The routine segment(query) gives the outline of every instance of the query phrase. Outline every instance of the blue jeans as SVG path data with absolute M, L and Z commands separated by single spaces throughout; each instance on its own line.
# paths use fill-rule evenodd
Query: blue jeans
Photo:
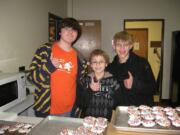
M 71 112 L 65 112 L 67 113 L 59 114 L 50 114 L 50 116 L 58 116 L 67 117 L 71 117 Z

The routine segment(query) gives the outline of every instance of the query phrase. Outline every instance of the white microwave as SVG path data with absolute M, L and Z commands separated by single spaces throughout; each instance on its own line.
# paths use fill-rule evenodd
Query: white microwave
M 26 99 L 26 78 L 25 73 L 0 73 L 0 111 L 4 111 L 13 107 L 21 102 Z

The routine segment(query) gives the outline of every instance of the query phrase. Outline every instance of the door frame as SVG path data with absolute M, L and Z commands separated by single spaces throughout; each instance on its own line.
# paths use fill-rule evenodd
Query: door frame
M 126 27 L 126 24 L 129 22 L 140 22 L 144 23 L 153 22 L 160 22 L 162 26 L 161 33 L 161 38 L 160 36 L 161 40 L 161 44 L 160 49 L 161 47 L 161 53 L 160 64 L 161 66 L 160 65 L 161 72 L 160 78 L 160 82 L 159 95 L 161 100 L 162 96 L 162 89 L 163 83 L 162 85 L 163 81 L 162 82 L 163 74 L 163 61 L 164 57 L 163 59 L 164 54 L 163 56 L 164 48 L 164 44 L 163 46 L 164 42 L 164 19 L 124 19 L 124 31 Z M 146 28 L 142 26 L 142 27 L 140 26 L 136 27 L 136 26 L 133 28 Z M 148 40 L 150 40 L 149 37 Z M 151 47 L 153 47 L 152 45 Z

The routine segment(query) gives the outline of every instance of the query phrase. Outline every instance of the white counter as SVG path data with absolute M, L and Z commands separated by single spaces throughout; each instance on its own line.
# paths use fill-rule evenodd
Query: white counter
M 4 112 L 0 112 L 0 120 L 8 121 L 12 121 L 16 119 L 17 119 L 18 115 L 15 113 L 10 113 L 6 112 L 8 113 Z
M 28 95 L 26 99 L 22 102 L 5 111 L 1 112 L 0 113 L 0 120 L 7 121 L 22 122 L 27 123 L 31 123 L 36 125 L 43 120 L 43 118 L 37 117 L 30 117 L 29 115 L 25 116 L 20 115 L 22 114 L 29 111 L 29 110 L 34 111 L 31 109 L 34 102 L 34 98 L 32 94 L 31 94 L 29 95 Z
M 36 117 L 31 117 L 23 116 L 19 116 L 15 113 L 4 112 L 0 112 L 0 120 L 7 121 L 22 122 L 27 123 L 31 123 L 36 125 L 42 121 L 43 119 L 44 118 Z
M 18 115 L 22 113 L 33 105 L 34 101 L 34 98 L 32 94 L 28 95 L 26 99 L 20 103 L 10 108 L 3 112 L 10 112 L 18 114 Z
M 18 116 L 14 121 L 18 122 L 31 123 L 36 125 L 41 122 L 44 118 L 36 117 L 32 117 L 22 116 Z

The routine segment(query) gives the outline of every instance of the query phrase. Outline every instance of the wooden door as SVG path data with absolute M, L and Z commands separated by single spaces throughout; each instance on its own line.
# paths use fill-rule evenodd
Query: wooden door
M 148 59 L 148 29 L 142 28 L 144 29 L 126 29 L 124 30 L 133 35 L 134 39 L 134 43 L 133 52 L 137 53 L 136 54 L 145 58 Z
M 79 24 L 81 25 L 82 29 L 82 34 L 80 38 L 75 44 L 74 46 L 83 56 L 84 57 L 88 60 L 89 58 L 90 52 L 95 49 L 100 48 L 101 48 L 101 21 L 99 20 L 79 20 Z

